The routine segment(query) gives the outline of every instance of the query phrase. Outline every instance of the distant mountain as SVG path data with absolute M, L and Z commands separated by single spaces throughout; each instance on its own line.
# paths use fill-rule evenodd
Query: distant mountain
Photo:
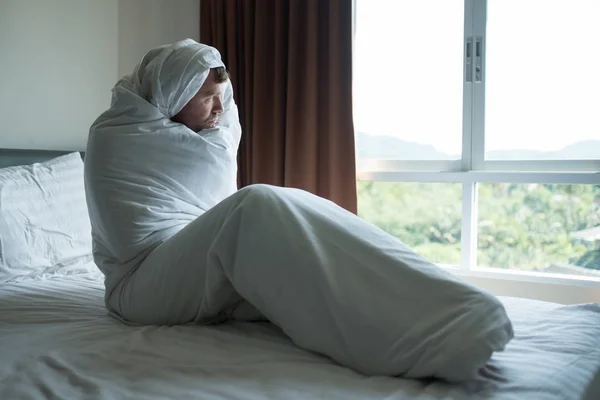
M 371 135 L 360 132 L 357 132 L 355 137 L 358 156 L 360 158 L 392 159 L 409 160 L 446 160 L 453 158 L 445 153 L 439 151 L 432 146 L 402 140 L 391 136 L 379 135 Z
M 431 145 L 426 145 L 407 141 L 390 136 L 382 135 L 372 135 L 361 132 L 356 132 L 356 142 L 357 154 L 359 158 L 393 159 L 408 160 L 440 160 L 459 159 L 460 155 L 450 155 L 436 149 Z M 542 151 L 517 149 L 509 150 L 491 151 L 486 154 L 487 160 L 531 160 L 598 159 L 600 155 L 600 140 L 586 140 L 569 145 L 557 151 L 546 152 Z
M 596 140 L 586 140 L 569 145 L 557 151 L 549 151 L 549 152 L 530 150 L 512 150 L 492 151 L 487 153 L 487 159 L 494 160 L 540 160 L 597 159 L 600 157 L 600 141 Z

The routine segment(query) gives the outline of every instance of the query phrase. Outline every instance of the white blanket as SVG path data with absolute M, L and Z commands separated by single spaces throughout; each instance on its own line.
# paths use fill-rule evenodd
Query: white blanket
M 86 160 L 86 187 L 95 243 L 95 259 L 107 277 L 107 306 L 126 322 L 148 324 L 205 323 L 229 318 L 248 319 L 265 317 L 276 324 L 299 346 L 328 356 L 338 362 L 369 375 L 435 376 L 452 381 L 468 379 L 513 337 L 512 326 L 501 303 L 493 296 L 463 282 L 411 251 L 395 238 L 328 201 L 299 190 L 257 185 L 235 192 L 235 156 L 240 133 L 230 85 L 225 95 L 226 116 L 217 129 L 196 133 L 170 120 L 198 90 L 212 67 L 222 65 L 216 50 L 189 40 L 151 51 L 132 75 L 119 83 L 115 89 L 112 107 L 92 125 Z

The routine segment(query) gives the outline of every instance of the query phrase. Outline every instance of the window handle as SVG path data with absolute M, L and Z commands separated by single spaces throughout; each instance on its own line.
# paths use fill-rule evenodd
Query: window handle
M 483 74 L 483 37 L 480 36 L 475 38 L 475 62 L 474 69 L 475 73 L 474 82 L 477 83 L 481 83 Z
M 473 52 L 472 54 L 473 46 L 473 38 L 469 36 L 466 40 L 465 57 L 465 70 L 466 76 L 465 78 L 467 83 L 473 83 Z

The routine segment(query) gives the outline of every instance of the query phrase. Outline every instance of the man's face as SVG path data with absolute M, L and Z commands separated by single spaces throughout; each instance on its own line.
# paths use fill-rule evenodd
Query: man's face
M 206 80 L 196 95 L 185 105 L 181 111 L 172 118 L 173 121 L 178 122 L 186 126 L 193 131 L 198 132 L 204 129 L 214 128 L 217 125 L 219 116 L 223 111 L 223 106 L 221 101 L 222 89 L 223 84 L 217 83 L 216 79 L 217 75 L 215 71 L 211 70 Z

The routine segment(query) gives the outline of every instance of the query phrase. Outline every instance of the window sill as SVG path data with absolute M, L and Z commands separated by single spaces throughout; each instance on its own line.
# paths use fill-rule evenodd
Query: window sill
M 512 281 L 547 284 L 562 285 L 582 287 L 600 288 L 600 277 L 579 276 L 560 274 L 544 273 L 525 271 L 497 269 L 491 268 L 479 268 L 468 270 L 452 265 L 440 265 L 441 267 L 458 276 L 480 278 L 493 279 L 505 281 Z

